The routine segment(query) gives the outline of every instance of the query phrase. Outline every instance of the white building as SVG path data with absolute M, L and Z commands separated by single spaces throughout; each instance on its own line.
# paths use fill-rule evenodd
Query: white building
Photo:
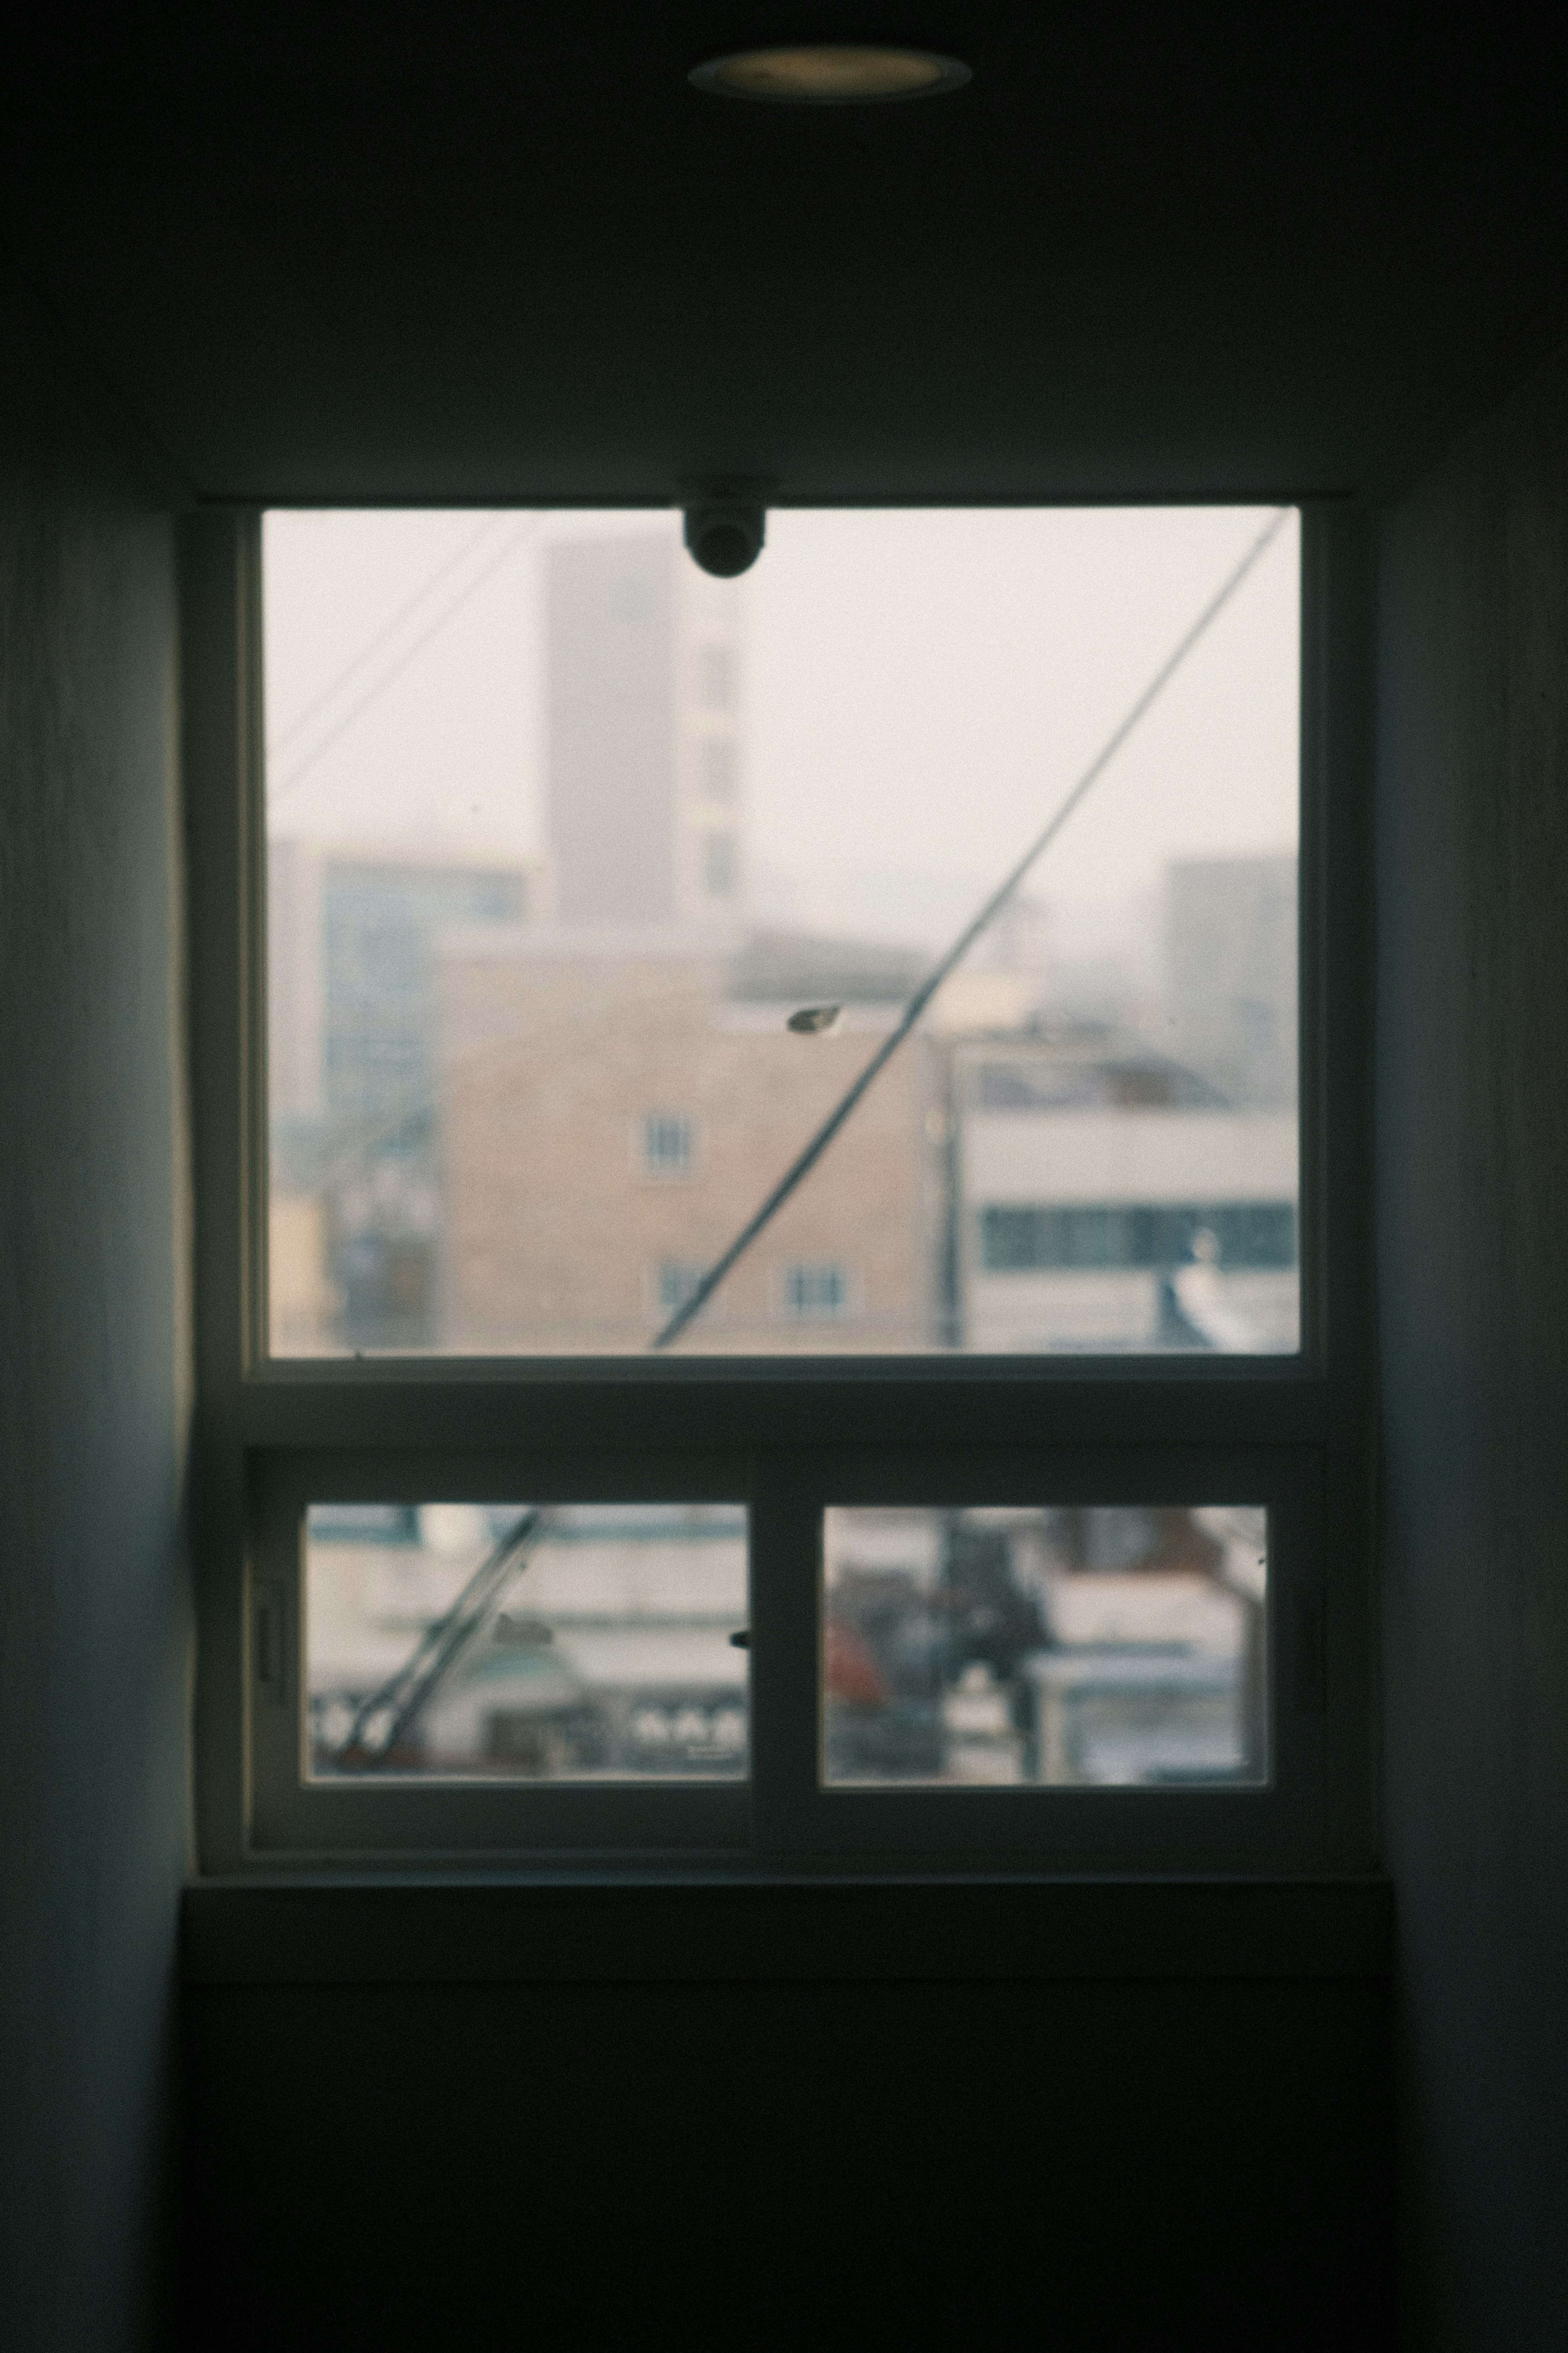
M 1145 1054 L 1117 1056 L 1103 1040 L 1043 1038 L 968 1041 L 955 1049 L 952 1088 L 957 1307 L 962 1344 L 982 1351 L 1114 1351 L 1194 1347 L 1253 1353 L 1292 1351 L 1299 1344 L 1298 1129 L 1293 1109 L 1229 1109 L 1179 1068 Z

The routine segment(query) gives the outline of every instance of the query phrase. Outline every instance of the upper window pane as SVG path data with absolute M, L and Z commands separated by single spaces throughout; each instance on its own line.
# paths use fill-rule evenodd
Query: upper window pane
M 668 513 L 277 513 L 265 519 L 270 1339 L 274 1352 L 637 1353 L 666 1340 L 677 1352 L 1291 1352 L 1298 1345 L 1297 937 L 1299 565 L 1297 518 L 1259 510 L 773 512 L 756 569 L 727 583 L 696 569 Z M 1273 522 L 1273 535 L 1034 865 L 971 944 L 823 1152 L 712 1288 L 704 1283 L 894 1032 L 913 994 L 1026 852 Z

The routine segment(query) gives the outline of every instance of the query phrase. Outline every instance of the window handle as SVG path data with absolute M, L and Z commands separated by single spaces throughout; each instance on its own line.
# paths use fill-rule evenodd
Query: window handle
M 732 1631 L 729 1638 L 730 1646 L 740 1650 L 750 1650 L 750 1628 Z
M 253 1651 L 255 1679 L 258 1696 L 274 1705 L 282 1704 L 284 1694 L 283 1630 L 283 1598 L 280 1585 L 269 1583 L 261 1586 L 255 1594 L 253 1625 Z
M 1296 1707 L 1299 1713 L 1321 1715 L 1327 1713 L 1326 1620 L 1323 1597 L 1320 1591 L 1311 1590 L 1297 1595 L 1294 1606 L 1294 1677 Z

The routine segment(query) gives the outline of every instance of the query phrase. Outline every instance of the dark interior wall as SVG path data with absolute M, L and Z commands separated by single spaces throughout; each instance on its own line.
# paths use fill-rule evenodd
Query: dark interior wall
M 1403 1954 L 1403 2155 L 1411 2338 L 1431 2348 L 1560 2347 L 1566 2324 L 1562 2249 L 1568 2151 L 1568 1103 L 1562 1078 L 1568 1053 L 1568 354 L 1563 354 L 1468 435 L 1388 520 L 1383 542 L 1379 887 L 1378 1218 L 1385 1446 L 1384 1495 L 1386 1847 L 1399 1897 Z
M 132 2348 L 159 2331 L 175 1925 L 185 1845 L 186 1614 L 181 1532 L 186 1411 L 178 1021 L 174 620 L 171 526 L 139 496 L 57 364 L 49 332 L 26 292 L 0 277 L 5 364 L 0 375 L 0 2341 L 20 2352 Z
M 446 2344 L 1034 2345 L 1142 2348 L 1192 2343 L 1236 2353 L 1381 2353 L 1390 2341 L 1386 1986 L 1374 1982 L 920 1982 L 198 1985 L 188 1991 L 191 2348 L 373 2347 L 399 2353 Z

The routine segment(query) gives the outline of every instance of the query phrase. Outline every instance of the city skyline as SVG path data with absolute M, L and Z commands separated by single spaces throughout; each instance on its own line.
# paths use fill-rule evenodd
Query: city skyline
M 745 628 L 750 899 L 763 920 L 934 944 L 953 931 L 1021 848 L 1257 532 L 1263 515 L 1248 509 L 1105 512 L 774 515 L 758 568 L 736 587 Z M 578 540 L 641 534 L 674 543 L 679 519 L 657 512 L 595 515 L 270 515 L 265 523 L 270 826 L 277 834 L 325 841 L 401 840 L 538 859 L 549 835 L 545 573 L 552 550 Z M 1079 955 L 1137 961 L 1146 948 L 1146 908 L 1171 857 L 1288 854 L 1296 847 L 1298 608 L 1294 517 L 1032 879 Z
M 690 1329 L 699 1348 L 1295 1346 L 1296 612 L 1289 548 L 1292 516 L 1058 513 L 784 515 L 768 572 L 718 582 L 689 563 L 669 515 L 268 517 L 269 934 L 275 1330 L 359 1346 L 638 1350 L 679 1317 L 730 1240 L 828 1117 L 931 966 L 1151 684 L 1159 691 L 1062 836 L 1100 899 L 1061 900 L 1055 868 L 1029 872 L 942 986 L 892 1066 Z M 823 1007 L 804 1045 L 794 1014 Z M 1059 771 L 1043 809 L 1037 772 Z

